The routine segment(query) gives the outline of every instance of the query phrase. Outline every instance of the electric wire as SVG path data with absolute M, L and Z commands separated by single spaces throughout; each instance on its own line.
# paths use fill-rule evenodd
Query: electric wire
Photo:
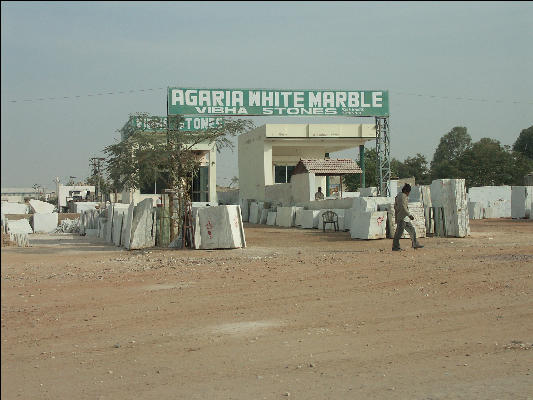
M 137 89 L 115 91 L 102 91 L 97 93 L 82 95 L 63 96 L 51 97 L 40 97 L 20 100 L 7 100 L 8 103 L 22 103 L 26 102 L 49 101 L 75 99 L 79 99 L 83 97 L 90 97 L 112 95 L 119 95 L 149 92 L 168 89 L 167 87 L 161 87 L 157 88 Z M 523 101 L 509 100 L 509 101 L 480 98 L 444 96 L 438 95 L 430 95 L 417 93 L 389 91 L 390 94 L 404 96 L 413 96 L 437 99 L 456 100 L 478 102 L 492 102 L 502 104 L 508 103 L 509 104 L 533 104 L 533 101 Z

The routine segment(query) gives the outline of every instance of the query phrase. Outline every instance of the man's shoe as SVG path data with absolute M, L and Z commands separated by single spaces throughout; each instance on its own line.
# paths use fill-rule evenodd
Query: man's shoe
M 392 248 L 392 251 L 404 251 L 404 249 L 398 248 Z
M 412 247 L 415 249 L 423 248 L 424 246 L 420 244 L 417 244 Z

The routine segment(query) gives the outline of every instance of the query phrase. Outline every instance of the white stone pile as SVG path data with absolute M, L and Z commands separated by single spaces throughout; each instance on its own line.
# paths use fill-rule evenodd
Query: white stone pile
M 246 247 L 245 235 L 242 223 L 241 209 L 239 205 L 228 205 L 224 206 L 219 206 L 198 208 L 195 213 L 195 249 L 219 249 L 242 248 Z
M 101 215 L 104 212 L 93 208 L 88 208 L 80 212 L 80 227 L 79 231 L 80 235 L 94 236 L 98 236 L 100 223 L 99 222 Z
M 63 219 L 59 224 L 59 225 L 54 232 L 57 233 L 79 233 L 80 229 L 80 220 L 81 219 L 78 218 L 74 219 Z
M 483 214 L 482 218 L 511 218 L 512 209 L 511 205 L 512 201 L 512 186 L 484 186 L 482 187 L 471 187 L 468 191 L 468 201 L 471 202 L 480 203 L 483 210 Z M 480 206 L 472 206 L 476 208 Z
M 470 234 L 467 194 L 464 179 L 437 179 L 432 182 L 431 187 L 431 200 L 434 208 L 435 234 L 441 236 L 464 237 Z
M 390 197 L 361 197 L 354 198 L 351 212 L 350 235 L 352 239 L 379 239 L 386 238 L 387 234 L 387 211 L 384 209 L 394 203 L 394 199 Z
M 1 201 L 1 213 L 5 215 L 10 214 L 28 214 L 29 212 L 29 206 L 26 204 L 9 202 L 5 201 Z
M 123 247 L 129 250 L 147 248 L 155 246 L 156 230 L 156 213 L 154 208 L 153 199 L 149 198 L 139 202 L 135 207 L 133 204 L 109 203 L 104 211 L 100 213 L 90 210 L 84 212 L 83 214 L 87 216 L 87 227 L 90 226 L 91 233 L 109 243 L 113 243 L 117 247 Z
M 533 197 L 533 186 L 513 186 L 512 189 L 511 205 L 512 207 L 511 213 L 511 217 L 517 219 L 532 219 Z
M 6 217 L 5 221 L 7 232 L 10 236 L 10 240 L 15 243 L 19 247 L 29 247 L 29 243 L 28 234 L 33 233 L 33 231 L 29 223 L 28 219 L 12 220 L 8 220 Z
M 417 238 L 426 237 L 426 221 L 424 209 L 422 202 L 409 202 L 408 204 L 409 212 L 413 215 L 414 219 L 408 221 L 414 226 Z M 394 237 L 396 230 L 396 224 L 395 215 L 394 204 L 385 204 L 379 208 L 387 211 L 387 237 L 392 238 Z M 405 229 L 401 237 L 402 238 L 410 238 L 408 233 Z
M 418 202 L 422 203 L 423 210 L 426 227 L 426 234 L 434 234 L 433 208 L 432 207 L 430 185 L 414 185 L 409 196 L 409 202 Z

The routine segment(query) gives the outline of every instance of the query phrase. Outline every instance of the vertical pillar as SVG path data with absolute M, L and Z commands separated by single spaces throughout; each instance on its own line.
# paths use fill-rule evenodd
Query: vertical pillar
M 330 177 L 328 176 L 326 176 L 326 188 L 325 195 L 326 197 L 330 196 Z M 328 159 L 329 159 L 329 153 L 325 153 L 325 158 Z
M 359 146 L 359 160 L 360 167 L 362 171 L 360 185 L 361 183 L 361 188 L 365 188 L 365 148 L 364 144 Z

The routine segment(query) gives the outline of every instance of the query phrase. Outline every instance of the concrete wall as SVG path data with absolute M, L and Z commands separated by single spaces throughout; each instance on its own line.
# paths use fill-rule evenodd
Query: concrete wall
M 303 202 L 296 203 L 297 206 L 303 207 L 309 210 L 334 209 L 347 209 L 352 208 L 354 199 L 352 198 L 343 198 L 341 199 L 329 199 L 323 200 Z
M 265 185 L 273 184 L 272 174 L 271 151 L 271 147 L 264 143 L 265 131 L 264 125 L 238 137 L 238 157 L 239 179 L 239 198 L 248 199 L 265 200 Z
M 280 203 L 284 206 L 289 206 L 293 204 L 293 193 L 291 183 L 287 183 L 283 184 L 279 184 L 269 185 L 264 188 L 264 193 L 263 197 L 264 201 L 268 201 Z
M 235 190 L 223 191 L 217 191 L 217 196 L 218 202 L 224 205 L 239 205 L 239 189 L 233 189 Z

